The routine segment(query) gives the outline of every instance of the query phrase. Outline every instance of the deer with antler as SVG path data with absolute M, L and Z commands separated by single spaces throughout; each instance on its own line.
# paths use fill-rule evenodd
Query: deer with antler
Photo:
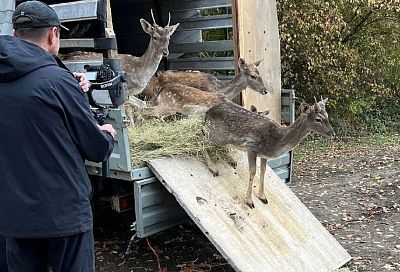
M 121 61 L 122 65 L 128 76 L 127 86 L 128 84 L 129 101 L 127 103 L 133 106 L 140 107 L 145 107 L 147 104 L 134 96 L 139 94 L 143 91 L 150 80 L 157 70 L 162 57 L 168 56 L 169 52 L 168 48 L 171 36 L 175 31 L 180 23 L 170 26 L 170 22 L 171 18 L 170 13 L 167 25 L 164 27 L 159 26 L 155 21 L 153 12 L 151 9 L 151 14 L 153 22 L 153 26 L 144 19 L 140 19 L 140 23 L 144 31 L 145 32 L 150 35 L 150 41 L 147 50 L 142 56 L 138 57 L 127 54 L 119 54 L 118 57 Z M 64 60 L 78 60 L 87 59 L 102 58 L 101 54 L 95 53 L 80 52 L 77 54 L 65 57 Z
M 241 57 L 239 60 L 239 73 L 233 80 L 227 83 L 221 82 L 211 75 L 205 73 L 195 72 L 190 72 L 166 71 L 158 77 L 158 83 L 153 83 L 158 86 L 158 90 L 152 99 L 152 107 L 145 108 L 142 114 L 146 116 L 167 116 L 179 113 L 186 115 L 195 114 L 203 114 L 213 106 L 226 100 L 231 100 L 239 94 L 240 92 L 248 87 L 264 95 L 271 89 L 266 87 L 261 77 L 257 68 L 261 61 L 256 62 L 248 65 Z
M 275 158 L 292 149 L 304 138 L 312 131 L 328 136 L 335 137 L 335 133 L 330 124 L 328 116 L 325 107 L 327 99 L 309 105 L 304 103 L 301 106 L 301 114 L 294 123 L 287 127 L 283 126 L 267 117 L 247 110 L 234 103 L 227 101 L 216 105 L 209 110 L 206 114 L 206 122 L 208 123 L 209 135 L 209 139 L 220 146 L 232 145 L 247 151 L 249 170 L 249 179 L 248 188 L 246 196 L 246 204 L 253 209 L 252 193 L 253 181 L 256 171 L 256 161 L 257 157 L 261 157 L 260 168 L 260 176 L 258 197 L 264 204 L 268 203 L 264 190 L 264 178 L 267 160 Z M 215 165 L 211 160 L 209 155 L 205 152 L 205 157 L 208 167 L 214 176 L 218 175 L 218 171 Z

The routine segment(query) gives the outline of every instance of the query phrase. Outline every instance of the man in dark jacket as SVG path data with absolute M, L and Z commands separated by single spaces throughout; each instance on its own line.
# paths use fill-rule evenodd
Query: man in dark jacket
M 70 72 L 60 67 L 54 56 L 59 51 L 59 40 L 60 22 L 55 12 L 47 5 L 38 1 L 28 1 L 19 5 L 13 15 L 13 23 L 16 37 L 0 36 L 0 94 L 2 105 L 0 112 L 0 126 L 3 131 L 0 136 L 0 234 L 6 237 L 7 260 L 9 271 L 46 271 L 50 268 L 54 271 L 94 271 L 94 257 L 91 208 L 90 203 L 91 186 L 84 165 L 84 159 L 99 162 L 106 160 L 112 152 L 114 130 L 111 125 L 98 126 L 93 117 L 85 97 L 80 88 L 78 82 Z

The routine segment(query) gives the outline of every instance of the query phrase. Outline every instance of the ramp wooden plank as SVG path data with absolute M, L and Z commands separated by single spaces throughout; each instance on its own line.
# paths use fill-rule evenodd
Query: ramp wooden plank
M 162 158 L 151 160 L 148 165 L 169 191 L 173 194 L 184 209 L 232 266 L 236 271 L 257 271 L 270 272 L 283 271 L 288 272 L 331 271 L 342 266 L 351 259 L 349 255 L 300 201 L 268 166 L 266 176 L 266 194 L 269 200 L 269 204 L 265 205 L 253 195 L 255 209 L 251 209 L 244 204 L 244 200 L 247 183 L 247 170 L 242 156 L 236 170 L 226 164 L 219 164 L 220 176 L 215 178 L 210 174 L 205 164 L 195 159 L 184 159 Z

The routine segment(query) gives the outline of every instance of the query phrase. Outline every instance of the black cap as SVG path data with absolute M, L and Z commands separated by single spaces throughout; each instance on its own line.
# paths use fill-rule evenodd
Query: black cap
M 60 27 L 69 30 L 61 24 L 59 19 L 55 11 L 51 7 L 44 3 L 39 1 L 26 1 L 17 6 L 13 14 L 12 20 L 14 29 L 32 28 L 53 27 Z

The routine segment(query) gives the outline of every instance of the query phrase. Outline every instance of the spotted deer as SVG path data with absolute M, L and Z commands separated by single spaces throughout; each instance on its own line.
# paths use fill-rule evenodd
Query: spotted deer
M 155 106 L 145 108 L 141 111 L 143 116 L 161 117 L 167 117 L 179 113 L 185 115 L 197 114 L 198 115 L 204 115 L 212 107 L 220 103 L 227 101 L 226 97 L 223 94 L 217 93 L 206 92 L 199 89 L 178 83 L 168 83 L 162 86 L 161 86 L 156 96 L 152 102 Z
M 234 99 L 239 93 L 247 88 L 249 88 L 263 95 L 273 90 L 271 84 L 265 85 L 263 80 L 259 72 L 258 67 L 262 61 L 262 59 L 251 64 L 247 64 L 244 59 L 239 58 L 238 64 L 239 72 L 231 81 L 223 81 L 210 74 L 197 71 L 179 71 L 169 70 L 161 73 L 153 79 L 154 83 L 145 90 L 146 97 L 156 97 L 159 88 L 168 83 L 178 83 L 205 91 L 224 94 L 229 100 Z
M 208 79 L 215 78 L 211 75 L 198 72 L 172 72 L 171 76 L 162 76 L 170 73 L 167 71 L 160 75 L 156 83 L 152 81 L 152 84 L 157 86 L 158 90 L 152 99 L 151 103 L 152 107 L 145 108 L 142 113 L 145 116 L 164 117 L 179 113 L 186 115 L 195 114 L 203 115 L 209 109 L 213 106 L 226 100 L 230 100 L 237 96 L 240 92 L 248 87 L 258 91 L 260 94 L 267 94 L 268 92 L 258 71 L 257 67 L 261 61 L 248 65 L 243 59 L 239 58 L 239 73 L 231 82 L 225 83 L 219 82 L 217 79 L 209 81 Z
M 287 127 L 281 125 L 266 116 L 251 112 L 230 101 L 218 104 L 211 108 L 206 114 L 206 121 L 208 125 L 209 132 L 209 139 L 220 146 L 233 145 L 240 149 L 247 151 L 249 170 L 249 180 L 246 198 L 246 204 L 251 208 L 255 207 L 252 200 L 252 193 L 253 181 L 256 171 L 256 159 L 260 156 L 260 176 L 258 197 L 264 204 L 268 203 L 264 190 L 264 178 L 267 160 L 275 158 L 292 149 L 305 137 L 312 131 L 328 136 L 335 137 L 335 133 L 330 124 L 328 116 L 325 107 L 327 99 L 309 105 L 304 103 L 301 106 L 301 114 L 294 123 Z M 211 160 L 207 152 L 204 153 L 208 167 L 215 177 L 219 174 L 215 165 Z
M 145 107 L 146 103 L 135 97 L 143 91 L 150 80 L 157 70 L 162 57 L 168 56 L 169 52 L 168 48 L 171 36 L 175 31 L 180 23 L 170 26 L 170 13 L 167 25 L 164 28 L 156 24 L 152 9 L 151 13 L 153 21 L 153 25 L 152 25 L 144 19 L 140 19 L 140 23 L 144 31 L 145 32 L 150 35 L 150 41 L 146 51 L 142 56 L 138 57 L 127 54 L 119 54 L 118 57 L 121 61 L 123 68 L 127 73 L 128 80 L 127 82 L 129 97 L 128 104 L 137 107 Z M 69 56 L 65 56 L 62 60 L 78 60 L 102 58 L 102 55 L 98 53 L 80 52 Z

